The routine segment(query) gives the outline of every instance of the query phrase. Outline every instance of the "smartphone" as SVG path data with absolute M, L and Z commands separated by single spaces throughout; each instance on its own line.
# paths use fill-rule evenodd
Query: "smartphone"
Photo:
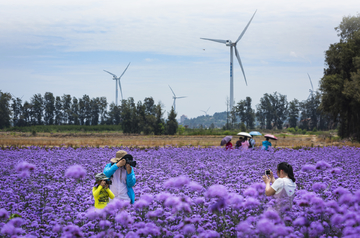
M 265 170 L 265 174 L 268 175 L 270 175 L 270 170 Z

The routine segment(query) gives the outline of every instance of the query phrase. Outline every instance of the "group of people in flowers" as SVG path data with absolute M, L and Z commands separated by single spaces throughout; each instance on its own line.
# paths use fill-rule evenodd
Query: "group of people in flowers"
M 111 162 L 106 165 L 102 173 L 98 173 L 95 177 L 96 181 L 92 190 L 95 202 L 95 208 L 102 209 L 109 203 L 109 199 L 117 199 L 129 201 L 129 203 L 133 204 L 135 200 L 135 194 L 133 188 L 136 182 L 135 174 L 133 169 L 131 165 L 126 163 L 125 156 L 128 155 L 126 151 L 122 150 L 116 152 L 116 157 L 109 160 Z M 111 189 L 109 188 L 111 183 Z
M 95 177 L 96 181 L 92 190 L 95 202 L 95 208 L 102 209 L 109 203 L 110 199 L 115 199 L 125 200 L 132 204 L 135 202 L 135 194 L 133 188 L 136 182 L 136 180 L 133 168 L 129 165 L 123 157 L 128 153 L 122 149 L 116 153 L 116 158 L 112 158 L 108 164 L 107 163 L 102 173 L 98 173 Z M 275 209 L 280 212 L 286 211 L 291 209 L 292 202 L 293 196 L 294 198 L 296 188 L 295 179 L 292 166 L 286 162 L 278 163 L 276 173 L 279 179 L 275 179 L 273 172 L 269 170 L 261 177 L 265 184 L 265 195 L 269 196 L 273 196 L 277 198 L 276 201 L 277 201 Z M 109 184 L 111 180 L 111 189 L 110 191 Z
M 245 137 L 239 137 L 239 139 L 240 140 L 236 141 L 235 148 L 236 149 L 246 150 L 250 148 L 255 148 L 255 140 L 253 137 L 249 138 L 244 136 Z M 268 150 L 268 148 L 272 146 L 271 142 L 269 141 L 269 137 L 265 137 L 265 141 L 262 142 L 262 150 Z M 230 150 L 233 149 L 233 145 L 230 139 L 230 141 L 225 144 L 225 148 L 226 150 Z

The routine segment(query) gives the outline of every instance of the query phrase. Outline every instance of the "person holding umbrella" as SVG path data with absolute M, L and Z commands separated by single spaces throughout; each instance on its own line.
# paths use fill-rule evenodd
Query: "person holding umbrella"
M 223 138 L 220 144 L 221 146 L 225 145 L 225 149 L 228 150 L 229 150 L 233 149 L 231 141 L 232 137 L 233 136 L 227 136 Z
M 270 141 L 268 140 L 270 139 L 277 140 L 277 139 L 274 135 L 268 134 L 264 136 L 266 140 L 262 142 L 262 150 L 266 150 L 267 151 L 270 145 L 271 148 L 272 145 Z
M 262 135 L 260 132 L 256 131 L 252 131 L 249 133 L 251 136 L 251 137 L 249 141 L 249 148 L 255 149 L 255 145 L 256 141 L 255 142 L 254 136 L 257 136 Z

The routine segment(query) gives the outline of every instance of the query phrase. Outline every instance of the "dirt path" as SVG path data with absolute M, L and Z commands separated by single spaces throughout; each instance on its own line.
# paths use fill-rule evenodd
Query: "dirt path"
M 131 135 L 125 135 L 121 133 L 53 133 L 39 133 L 35 136 L 32 136 L 31 133 L 16 133 L 0 132 L 0 146 L 28 146 L 32 145 L 37 146 L 110 146 L 135 146 L 142 147 L 167 146 L 200 146 L 204 147 L 215 146 L 219 146 L 221 139 L 225 136 L 210 135 L 212 136 L 169 136 L 165 135 L 159 136 Z M 323 138 L 313 135 L 297 135 L 295 136 L 279 136 L 279 141 L 272 141 L 274 147 L 325 146 L 335 145 L 338 146 L 344 145 L 355 146 L 360 146 L 359 143 L 352 143 L 348 141 L 338 142 L 331 141 L 329 138 Z M 256 142 L 256 146 L 260 146 L 263 139 L 263 137 L 255 137 Z M 237 138 L 235 135 L 233 139 L 233 143 L 234 145 Z

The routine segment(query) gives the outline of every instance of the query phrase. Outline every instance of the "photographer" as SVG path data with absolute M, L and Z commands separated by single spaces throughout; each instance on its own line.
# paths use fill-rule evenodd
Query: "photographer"
M 135 185 L 136 181 L 135 175 L 132 166 L 129 164 L 136 165 L 136 161 L 132 161 L 133 157 L 124 150 L 116 151 L 116 158 L 112 158 L 108 164 L 105 167 L 103 172 L 106 176 L 111 178 L 111 189 L 117 199 L 123 200 L 127 200 L 133 204 L 135 199 L 135 194 L 132 187 Z
M 95 177 L 96 181 L 92 190 L 95 202 L 95 208 L 101 209 L 105 207 L 109 202 L 109 198 L 114 199 L 115 196 L 109 188 L 109 178 L 103 173 L 97 173 Z
M 277 210 L 280 211 L 291 209 L 292 203 L 293 198 L 295 194 L 296 186 L 295 179 L 292 166 L 286 162 L 282 162 L 277 165 L 277 175 L 279 178 L 275 180 L 273 173 L 270 169 L 266 171 L 262 178 L 266 185 L 265 190 L 265 196 L 274 196 L 277 200 Z M 272 185 L 269 184 L 272 183 Z

